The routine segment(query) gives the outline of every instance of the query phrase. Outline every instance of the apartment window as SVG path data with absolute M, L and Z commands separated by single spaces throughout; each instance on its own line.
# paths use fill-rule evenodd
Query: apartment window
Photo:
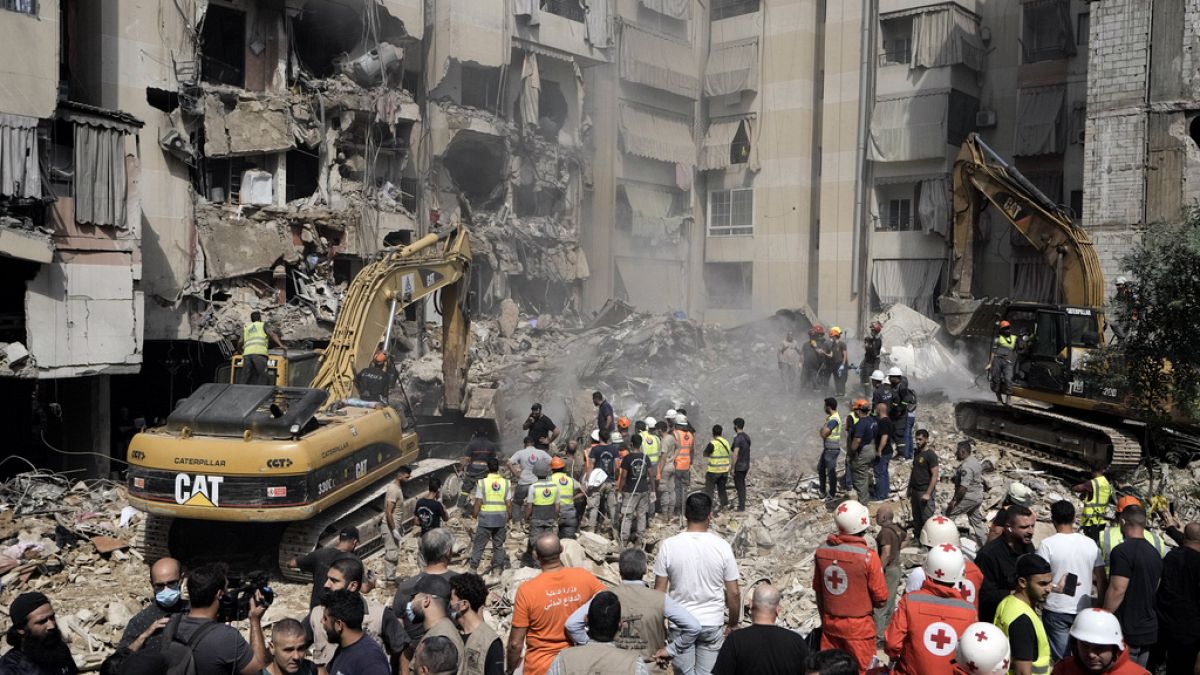
M 730 164 L 743 164 L 748 163 L 751 149 L 751 145 L 747 129 L 747 124 L 743 121 L 738 127 L 737 131 L 730 146 Z
M 1023 19 L 1022 42 L 1025 63 L 1029 63 L 1067 58 L 1075 53 L 1075 42 L 1071 17 L 1069 0 L 1026 0 L 1023 4 Z
M 1055 204 L 1061 204 L 1063 196 L 1063 173 L 1059 170 L 1026 170 L 1022 172 L 1032 184 Z
M 876 229 L 880 231 L 910 231 L 915 229 L 915 220 L 913 216 L 913 198 L 893 198 L 882 200 L 880 216 Z
M 760 0 L 713 0 L 710 15 L 712 20 L 718 20 L 760 11 Z
M 462 64 L 461 69 L 461 92 L 460 101 L 461 105 L 491 110 L 496 106 L 500 82 L 499 69 Z
M 209 83 L 243 87 L 245 83 L 245 53 L 246 49 L 245 28 L 245 16 L 243 12 L 212 3 L 206 11 L 201 35 L 202 51 L 202 76 L 204 81 Z
M 976 115 L 980 106 L 978 99 L 963 92 L 951 89 L 949 96 L 948 105 L 947 138 L 948 144 L 956 146 L 960 145 L 970 133 L 976 130 Z
M 1070 207 L 1072 211 L 1073 217 L 1076 222 L 1081 222 L 1083 213 L 1083 190 L 1072 190 L 1070 193 Z
M 737 262 L 733 263 L 706 263 L 704 271 L 705 284 L 709 307 L 715 309 L 731 309 L 735 310 L 750 309 L 752 298 L 753 263 L 748 262 Z
M 27 14 L 36 15 L 38 11 L 38 5 L 36 0 L 2 0 L 2 8 L 6 10 Z
M 709 192 L 709 205 L 708 236 L 744 236 L 753 234 L 754 199 L 753 189 L 714 190 Z
M 883 45 L 883 52 L 880 56 L 880 65 L 909 65 L 911 61 L 913 29 L 913 22 L 911 17 L 881 20 L 881 34 Z
M 1088 46 L 1090 31 L 1090 12 L 1082 12 L 1077 16 L 1076 29 L 1076 44 L 1079 46 Z
M 572 21 L 581 22 L 585 22 L 585 12 L 579 0 L 541 0 L 540 6 L 542 10 L 565 18 Z

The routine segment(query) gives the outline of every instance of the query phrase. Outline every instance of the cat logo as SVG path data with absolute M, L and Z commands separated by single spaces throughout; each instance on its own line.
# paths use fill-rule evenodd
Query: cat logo
M 215 507 L 219 506 L 219 488 L 224 479 L 218 476 L 197 475 L 193 477 L 187 474 L 181 473 L 175 476 L 175 502 L 180 505 Z

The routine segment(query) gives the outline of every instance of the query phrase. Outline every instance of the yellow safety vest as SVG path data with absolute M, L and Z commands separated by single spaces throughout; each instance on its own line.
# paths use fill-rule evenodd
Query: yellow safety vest
M 249 322 L 244 326 L 243 333 L 243 355 L 268 355 L 268 341 L 263 322 Z
M 1108 504 L 1111 498 L 1112 491 L 1110 483 L 1106 477 L 1102 475 L 1091 480 L 1090 485 L 1091 490 L 1090 495 L 1084 500 L 1082 525 L 1086 527 L 1104 524 Z
M 554 520 L 557 516 L 554 511 L 554 507 L 559 501 L 559 493 L 558 484 L 555 480 L 543 479 L 530 485 L 530 492 L 531 518 L 537 520 Z
M 1051 671 L 1051 659 L 1049 645 L 1042 622 L 1030 606 L 1016 597 L 1010 594 L 1003 599 L 997 607 L 994 624 L 1008 636 L 1010 624 L 1022 616 L 1027 616 L 1034 627 L 1038 643 L 1037 656 L 1032 666 L 1032 675 L 1048 675 Z M 1016 673 L 1016 669 L 1010 669 L 1008 674 L 1012 675 Z
M 507 495 L 509 487 L 508 480 L 496 473 L 486 475 L 483 481 L 483 496 L 480 513 L 507 512 Z
M 571 476 L 564 472 L 557 472 L 551 475 L 551 479 L 557 484 L 559 492 L 559 502 L 560 506 L 574 506 L 574 497 L 576 490 L 575 481 Z
M 826 425 L 830 420 L 837 421 L 837 426 L 833 429 L 825 440 L 831 443 L 840 443 L 842 435 L 842 427 L 840 415 L 835 411 L 826 418 Z
M 720 474 L 724 474 L 729 472 L 730 468 L 731 452 L 731 448 L 728 442 L 721 437 L 717 437 L 712 440 L 713 449 L 711 454 L 708 458 L 707 469 L 707 473 Z
M 851 432 L 846 435 L 847 446 L 849 449 L 849 444 L 852 437 L 853 428 L 858 423 L 859 419 L 855 412 L 851 411 L 847 415 L 845 419 L 845 423 L 843 426 Z
M 1100 538 L 1100 545 L 1107 573 L 1111 573 L 1111 553 L 1117 546 L 1123 542 L 1123 534 L 1119 526 L 1111 526 L 1102 532 Z M 1161 557 L 1165 556 L 1165 547 L 1162 538 L 1146 528 L 1144 535 L 1146 541 L 1154 547 Z
M 642 449 L 648 460 L 657 465 L 660 456 L 661 446 L 657 437 L 647 432 L 642 434 L 643 441 L 642 445 Z
M 1015 351 L 1017 341 L 1017 337 L 1013 335 L 1006 336 L 1002 335 L 998 335 L 996 339 L 996 355 L 1005 358 L 1009 358 Z

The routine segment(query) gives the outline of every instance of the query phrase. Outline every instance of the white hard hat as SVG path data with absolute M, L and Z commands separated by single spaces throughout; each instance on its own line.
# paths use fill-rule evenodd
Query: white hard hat
M 1124 649 L 1123 635 L 1119 620 L 1111 613 L 1100 608 L 1092 608 L 1079 611 L 1068 634 L 1076 640 L 1098 645 L 1113 645 Z
M 923 567 L 927 578 L 933 581 L 951 584 L 957 584 L 962 580 L 965 567 L 965 560 L 961 549 L 954 544 L 944 543 L 933 547 L 928 551 Z
M 675 409 L 668 409 L 666 412 L 665 419 L 673 421 L 678 413 Z
M 856 500 L 848 500 L 841 503 L 835 511 L 835 522 L 842 533 L 854 535 L 861 533 L 869 527 L 870 520 L 868 508 Z
M 610 435 L 610 443 L 614 444 L 622 442 L 623 438 L 621 434 L 617 431 L 613 431 Z
M 1014 481 L 1010 485 L 1007 492 L 1008 499 L 1014 503 L 1029 507 L 1033 504 L 1034 498 L 1034 494 L 1031 488 L 1018 481 Z
M 688 424 L 688 419 L 686 415 L 677 413 L 674 418 L 675 423 L 678 425 L 684 425 Z
M 600 440 L 599 430 L 598 429 L 591 431 L 591 437 L 592 441 L 597 442 L 601 441 Z
M 898 367 L 893 367 L 887 373 L 888 377 L 903 377 L 903 371 Z
M 653 417 L 647 417 L 644 421 L 648 429 L 651 429 L 655 427 L 658 421 Z
M 970 675 L 1001 675 L 1008 672 L 1010 665 L 1010 652 L 1008 639 L 1002 630 L 990 623 L 978 622 L 967 627 L 959 637 L 955 659 L 958 665 Z
M 1128 284 L 1128 279 L 1124 276 L 1117 276 L 1115 283 L 1118 286 L 1122 286 Z
M 884 375 L 882 371 L 877 369 L 871 374 L 870 379 L 874 381 L 881 381 L 885 379 Z
M 958 529 L 952 520 L 940 515 L 925 521 L 921 531 L 919 539 L 922 545 L 930 548 L 943 544 L 951 544 L 959 547 L 960 537 Z

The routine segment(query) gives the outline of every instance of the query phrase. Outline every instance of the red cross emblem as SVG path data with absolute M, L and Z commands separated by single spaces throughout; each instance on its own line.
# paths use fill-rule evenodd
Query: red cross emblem
M 940 657 L 948 656 L 953 653 L 957 645 L 957 635 L 953 628 L 944 622 L 934 622 L 924 629 L 923 641 L 926 648 L 930 653 Z
M 940 569 L 937 569 L 933 572 L 934 576 L 940 579 L 944 576 L 944 572 L 939 568 Z
M 846 513 L 848 510 L 847 504 L 843 503 L 844 504 L 840 505 L 837 511 L 839 514 Z
M 975 634 L 975 636 L 978 642 L 987 641 L 989 638 L 986 632 L 980 631 Z
M 938 515 L 933 520 L 936 524 L 940 525 L 944 524 L 949 521 L 946 517 Z
M 966 601 L 974 603 L 976 598 L 976 588 L 973 582 L 964 578 L 960 583 L 961 594 Z M 982 639 L 987 639 L 986 636 Z
M 954 552 L 958 550 L 954 545 L 946 543 L 940 546 L 944 552 Z
M 823 575 L 824 586 L 828 592 L 834 595 L 841 595 L 845 593 L 848 588 L 848 575 L 835 563 L 826 569 Z

